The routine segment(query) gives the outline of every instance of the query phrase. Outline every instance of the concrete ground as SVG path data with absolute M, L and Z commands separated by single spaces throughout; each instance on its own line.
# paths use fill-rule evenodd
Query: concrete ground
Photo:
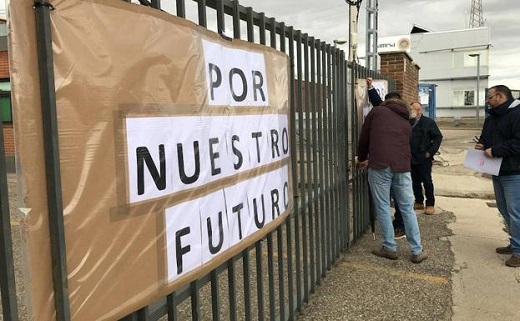
M 440 152 L 436 159 L 433 176 L 436 194 L 436 214 L 426 215 L 417 211 L 424 247 L 431 257 L 419 265 L 411 263 L 409 249 L 405 239 L 398 240 L 399 260 L 394 261 L 378 258 L 370 253 L 371 249 L 380 247 L 379 236 L 375 242 L 369 233 L 355 244 L 339 261 L 329 273 L 298 317 L 298 320 L 442 320 L 462 321 L 519 320 L 520 268 L 510 268 L 503 265 L 508 256 L 495 254 L 495 247 L 504 246 L 508 243 L 508 235 L 502 230 L 503 224 L 495 205 L 491 180 L 487 177 L 463 167 L 466 148 L 473 148 L 472 137 L 479 134 L 479 129 L 446 129 L 441 127 L 444 137 Z
M 298 316 L 298 320 L 358 320 L 441 321 L 446 320 L 461 321 L 518 320 L 519 307 L 520 269 L 507 268 L 504 264 L 507 257 L 495 253 L 495 247 L 507 245 L 507 235 L 502 230 L 503 225 L 494 204 L 492 185 L 490 179 L 463 167 L 464 151 L 474 146 L 470 139 L 479 131 L 468 129 L 443 129 L 444 138 L 440 153 L 436 158 L 434 173 L 437 201 L 435 215 L 425 215 L 417 211 L 424 246 L 430 257 L 422 263 L 417 265 L 410 262 L 410 255 L 406 239 L 397 240 L 399 260 L 391 261 L 375 257 L 370 251 L 381 246 L 378 238 L 375 242 L 370 233 L 355 243 L 351 249 L 341 257 L 322 282 Z M 20 320 L 27 320 L 22 300 L 21 300 Z M 9 190 L 16 190 L 14 180 L 10 180 Z M 15 239 L 20 238 L 15 224 L 13 232 Z M 21 299 L 25 290 L 19 287 L 17 292 Z M 20 265 L 18 254 L 15 258 L 16 265 Z M 21 277 L 17 269 L 17 280 Z

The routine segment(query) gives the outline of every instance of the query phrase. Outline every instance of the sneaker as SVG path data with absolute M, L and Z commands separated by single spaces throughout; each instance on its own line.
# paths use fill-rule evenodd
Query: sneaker
M 412 257 L 411 261 L 416 264 L 420 263 L 428 258 L 428 256 L 424 251 L 421 253 L 416 255 L 412 255 Z
M 425 211 L 424 213 L 428 215 L 431 215 L 435 213 L 435 209 L 434 206 L 426 206 Z
M 511 245 L 507 245 L 509 246 L 501 247 L 497 247 L 496 249 L 496 253 L 500 254 L 504 254 L 508 255 L 513 254 L 511 247 Z
M 380 249 L 372 250 L 372 254 L 373 254 L 379 257 L 386 258 L 392 260 L 396 260 L 398 259 L 397 252 L 391 251 L 387 249 L 384 247 L 383 247 Z
M 423 204 L 421 203 L 414 203 L 414 210 L 421 210 L 425 208 Z
M 513 254 L 509 259 L 505 261 L 505 265 L 511 267 L 520 267 L 520 256 L 518 255 Z
M 395 229 L 394 232 L 394 239 L 401 239 L 406 237 L 405 232 L 404 230 L 400 229 Z

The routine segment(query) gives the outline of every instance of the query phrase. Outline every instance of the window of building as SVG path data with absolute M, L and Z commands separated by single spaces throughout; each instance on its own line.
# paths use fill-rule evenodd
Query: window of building
M 0 91 L 0 105 L 2 121 L 5 122 L 12 122 L 12 112 L 11 107 L 10 92 L 6 92 Z
M 460 106 L 474 106 L 475 104 L 475 91 L 473 90 L 456 90 L 455 92 L 454 90 L 453 101 L 453 106 L 457 107 Z
M 2 121 L 5 122 L 12 122 L 12 111 L 11 107 L 10 90 L 10 81 L 0 81 L 0 112 L 2 117 Z

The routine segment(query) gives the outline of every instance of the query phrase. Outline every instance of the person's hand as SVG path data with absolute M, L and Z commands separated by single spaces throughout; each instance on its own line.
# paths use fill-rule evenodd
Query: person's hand
M 366 80 L 368 90 L 369 89 L 372 87 L 373 78 L 368 77 Z
M 475 149 L 480 150 L 484 150 L 484 145 L 482 143 L 478 143 L 475 145 Z
M 491 148 L 487 148 L 484 152 L 485 156 L 489 158 L 493 158 L 492 151 L 492 149 Z
M 361 169 L 366 169 L 368 166 L 368 160 L 364 160 L 366 161 L 358 161 L 356 162 L 356 166 L 357 168 L 363 170 Z

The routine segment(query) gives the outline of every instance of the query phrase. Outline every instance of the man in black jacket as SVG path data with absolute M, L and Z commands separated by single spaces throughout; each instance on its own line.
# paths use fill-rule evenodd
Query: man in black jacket
M 422 105 L 419 102 L 415 101 L 411 103 L 412 111 L 415 111 L 416 117 L 411 120 L 412 128 L 412 135 L 410 144 L 412 156 L 412 168 L 411 170 L 415 200 L 414 209 L 425 209 L 425 214 L 433 215 L 435 211 L 435 207 L 434 187 L 432 179 L 432 169 L 433 157 L 437 152 L 440 146 L 443 137 L 435 121 L 423 115 Z M 424 208 L 424 200 L 426 204 Z M 424 196 L 423 193 L 423 186 L 424 188 Z
M 475 145 L 476 149 L 484 151 L 485 156 L 491 158 L 502 158 L 501 164 L 498 176 L 492 176 L 493 184 L 497 206 L 506 223 L 511 238 L 508 246 L 495 248 L 498 254 L 511 254 L 510 258 L 504 262 L 506 266 L 515 267 L 520 267 L 520 106 L 520 101 L 513 98 L 509 88 L 502 85 L 490 87 L 486 101 L 490 105 L 489 116 L 485 120 L 479 142 Z

